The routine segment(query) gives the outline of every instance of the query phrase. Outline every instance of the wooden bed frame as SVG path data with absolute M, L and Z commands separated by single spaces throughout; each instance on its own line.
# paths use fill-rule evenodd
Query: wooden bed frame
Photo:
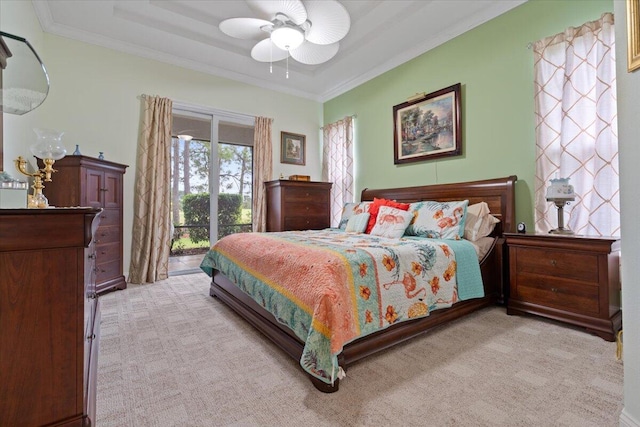
M 504 260 L 505 248 L 502 232 L 515 232 L 515 189 L 516 175 L 503 178 L 460 183 L 388 189 L 363 189 L 361 201 L 373 200 L 374 197 L 392 199 L 402 202 L 409 202 L 429 200 L 448 201 L 469 199 L 469 204 L 485 201 L 489 206 L 491 213 L 502 220 L 494 232 L 496 238 L 493 247 L 480 263 L 485 291 L 485 296 L 481 298 L 461 301 L 446 309 L 436 310 L 426 317 L 399 323 L 382 330 L 358 339 L 346 345 L 338 358 L 339 365 L 345 370 L 353 363 L 365 357 L 421 334 L 439 325 L 449 322 L 486 306 L 504 302 L 503 285 L 508 263 Z M 305 344 L 288 327 L 278 322 L 271 314 L 238 288 L 226 277 L 218 271 L 214 270 L 209 294 L 225 303 L 274 342 L 290 356 L 299 361 Z M 337 391 L 339 387 L 339 380 L 335 380 L 334 385 L 327 384 L 308 374 L 314 386 L 319 390 L 328 393 Z

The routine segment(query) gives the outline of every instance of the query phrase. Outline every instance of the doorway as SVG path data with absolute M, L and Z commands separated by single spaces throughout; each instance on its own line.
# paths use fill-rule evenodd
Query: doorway
M 228 113 L 195 111 L 174 106 L 171 157 L 172 162 L 171 183 L 171 212 L 173 229 L 169 263 L 169 275 L 175 275 L 201 272 L 199 265 L 212 243 L 227 235 L 239 232 L 248 232 L 252 231 L 253 165 L 253 118 Z

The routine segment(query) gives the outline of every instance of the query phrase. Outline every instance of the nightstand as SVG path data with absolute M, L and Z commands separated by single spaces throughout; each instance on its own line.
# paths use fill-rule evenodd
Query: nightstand
M 509 259 L 509 287 L 510 293 L 507 304 L 507 313 L 511 315 L 529 313 L 564 322 L 584 328 L 608 341 L 614 341 L 616 332 L 621 329 L 622 320 L 620 294 L 621 288 L 619 270 L 620 241 L 616 238 L 607 238 L 572 235 L 505 233 Z

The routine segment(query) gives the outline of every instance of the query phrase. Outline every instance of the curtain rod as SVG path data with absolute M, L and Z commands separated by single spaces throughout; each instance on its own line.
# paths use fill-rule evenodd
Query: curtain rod
M 348 117 L 357 118 L 357 114 L 354 114 L 350 115 L 346 115 L 345 118 Z M 323 130 L 324 128 L 324 126 L 321 126 L 320 129 Z

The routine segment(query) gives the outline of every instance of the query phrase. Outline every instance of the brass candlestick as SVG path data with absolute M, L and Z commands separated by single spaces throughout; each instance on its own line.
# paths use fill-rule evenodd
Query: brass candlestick
M 42 183 L 43 178 L 50 183 L 51 179 L 51 173 L 56 171 L 52 167 L 54 160 L 48 159 L 50 162 L 45 161 L 45 168 L 32 173 L 28 172 L 26 168 L 27 161 L 20 155 L 15 161 L 16 168 L 21 174 L 34 178 L 34 183 L 32 186 L 33 190 L 33 194 L 28 196 L 27 208 L 44 208 L 48 207 L 48 201 L 42 192 L 44 186 Z

